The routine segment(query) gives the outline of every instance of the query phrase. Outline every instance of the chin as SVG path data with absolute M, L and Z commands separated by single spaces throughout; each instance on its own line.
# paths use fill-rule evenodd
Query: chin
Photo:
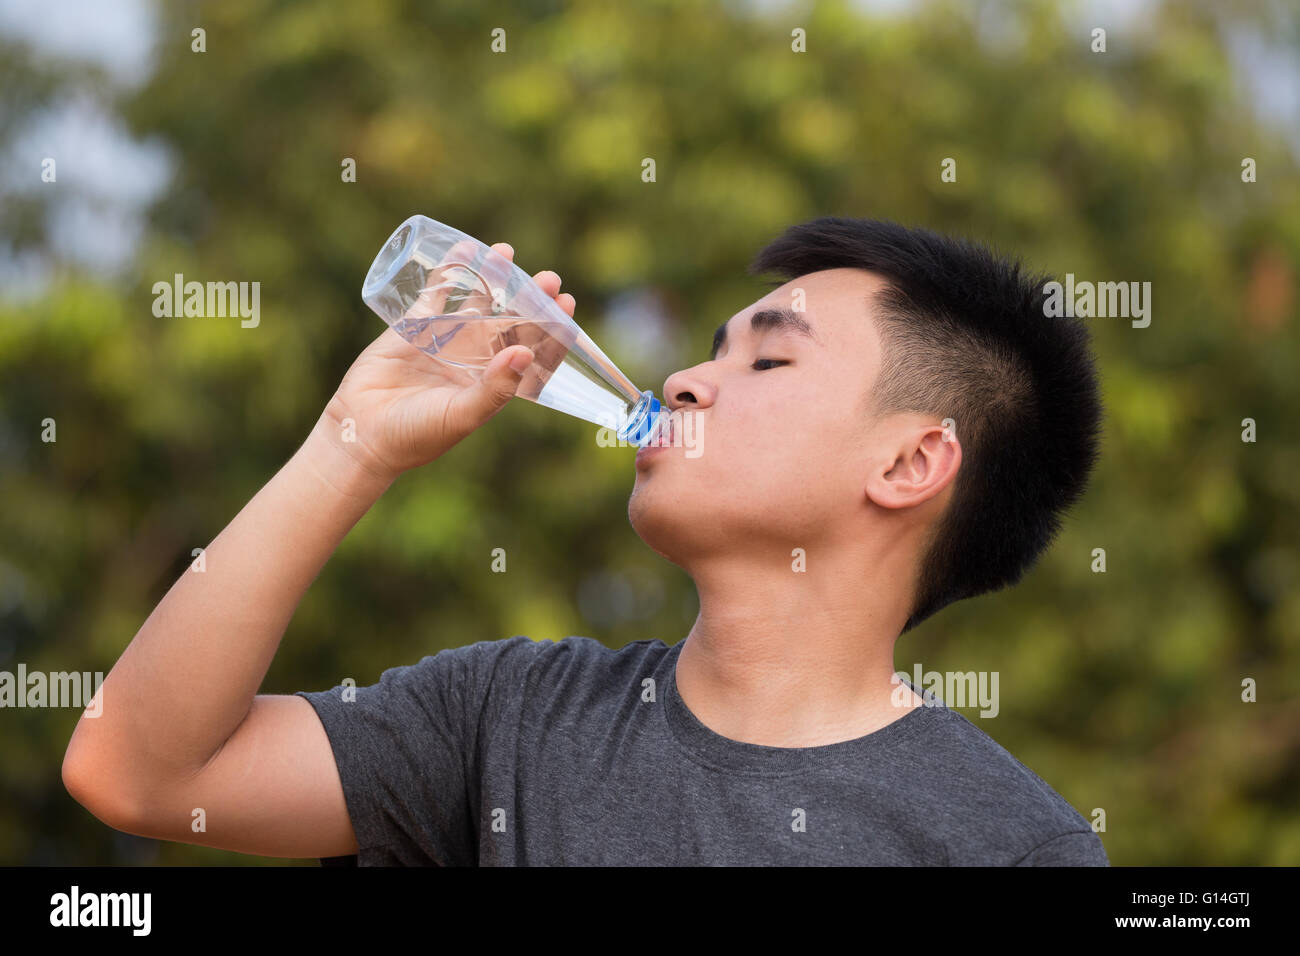
M 661 541 L 665 546 L 671 538 L 665 517 L 660 513 L 663 509 L 656 508 L 654 502 L 648 499 L 652 497 L 644 489 L 638 488 L 633 490 L 628 502 L 628 518 L 633 529 L 637 534 L 650 548 L 669 560 L 673 559 L 662 548 Z
M 672 563 L 682 566 L 683 546 L 689 520 L 680 508 L 669 507 L 646 487 L 638 487 L 633 490 L 628 503 L 628 515 L 630 524 L 639 537 L 654 551 Z
M 633 490 L 628 505 L 629 521 L 637 535 L 656 553 L 689 573 L 693 565 L 701 558 L 728 552 L 739 541 L 748 540 L 749 534 L 736 535 L 736 526 L 718 517 L 716 503 L 695 498 L 667 494 L 664 488 L 654 490 L 644 487 Z

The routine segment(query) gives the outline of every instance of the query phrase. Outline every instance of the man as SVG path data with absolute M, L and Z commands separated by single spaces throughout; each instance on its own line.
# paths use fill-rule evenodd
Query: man
M 1052 540 L 1096 459 L 1101 406 L 1085 327 L 1043 314 L 1043 281 L 969 243 L 884 222 L 828 217 L 791 228 L 760 253 L 751 270 L 787 280 L 719 327 L 709 359 L 669 376 L 662 395 L 673 414 L 672 444 L 638 452 L 628 517 L 646 544 L 690 573 L 699 590 L 700 614 L 683 642 L 642 641 L 614 651 L 589 638 L 482 641 L 384 671 L 377 685 L 283 696 L 255 695 L 296 604 L 337 543 L 399 473 L 436 458 L 505 405 L 532 357 L 524 345 L 501 350 L 474 386 L 448 384 L 435 363 L 387 331 L 354 363 L 306 444 L 207 549 L 205 574 L 183 574 L 103 682 L 110 708 L 78 726 L 64 762 L 68 790 L 104 822 L 136 834 L 267 855 L 352 859 L 364 864 L 720 864 L 1107 865 L 1100 839 L 1074 808 L 970 721 L 893 677 L 896 637 L 951 602 L 1015 583 Z M 575 304 L 552 272 L 534 278 L 571 315 Z M 194 807 L 205 808 L 206 832 L 192 830 Z M 342 421 L 351 418 L 358 441 L 340 441 Z

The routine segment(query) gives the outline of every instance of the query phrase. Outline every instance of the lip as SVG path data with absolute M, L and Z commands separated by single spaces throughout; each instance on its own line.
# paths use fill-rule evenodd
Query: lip
M 667 446 L 647 446 L 639 449 L 636 454 L 635 458 L 635 462 L 638 466 L 643 462 L 654 456 L 666 451 Z
M 638 464 L 654 455 L 664 452 L 674 444 L 675 432 L 674 424 L 670 418 L 665 424 L 666 430 L 666 436 L 662 442 L 641 447 L 637 452 L 635 458 Z

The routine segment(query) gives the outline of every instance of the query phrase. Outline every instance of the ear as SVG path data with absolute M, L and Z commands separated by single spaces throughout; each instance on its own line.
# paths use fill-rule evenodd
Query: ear
M 893 455 L 875 461 L 867 477 L 866 494 L 877 506 L 898 509 L 916 506 L 938 495 L 953 482 L 961 464 L 962 450 L 955 432 L 939 424 L 925 423 L 909 427 L 900 433 L 893 447 Z

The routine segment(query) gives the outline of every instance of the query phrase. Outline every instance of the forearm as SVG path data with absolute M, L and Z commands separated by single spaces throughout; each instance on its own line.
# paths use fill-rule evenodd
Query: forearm
M 206 765 L 246 716 L 300 599 L 344 536 L 392 482 L 358 469 L 329 438 L 324 416 L 308 439 L 204 551 L 204 570 L 187 569 L 151 614 L 103 682 L 101 716 L 81 719 L 68 753 L 81 748 L 96 768 L 123 768 L 136 786 L 195 773 Z

